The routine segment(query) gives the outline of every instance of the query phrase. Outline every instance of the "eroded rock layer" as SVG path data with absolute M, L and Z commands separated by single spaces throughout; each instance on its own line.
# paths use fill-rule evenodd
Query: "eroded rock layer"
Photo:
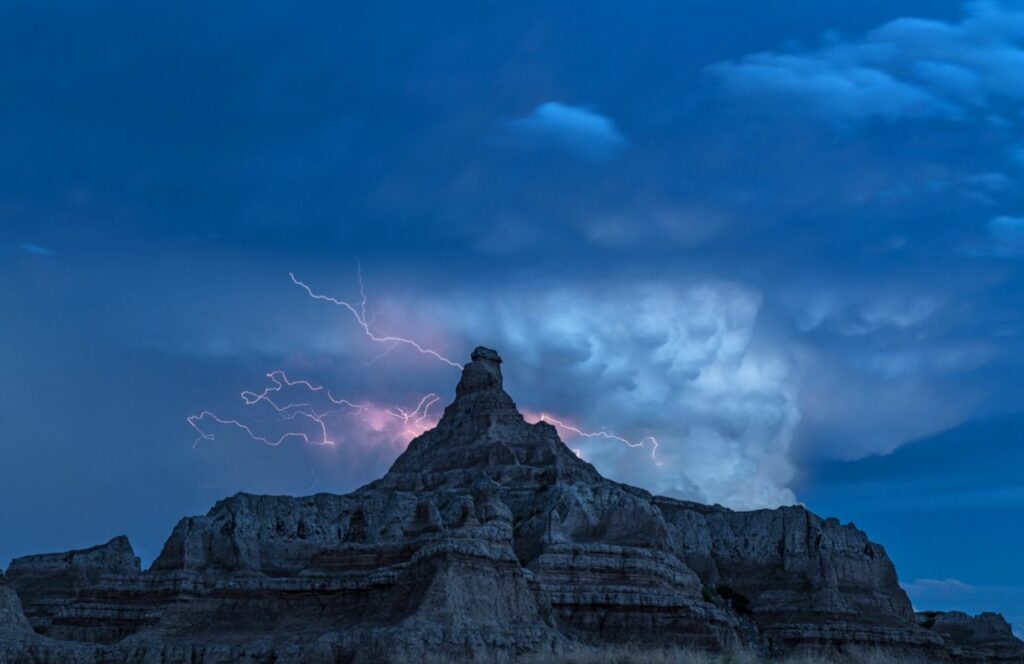
M 143 572 L 125 537 L 88 550 L 13 560 L 0 591 L 0 662 L 307 662 L 370 661 L 438 655 L 506 661 L 528 653 L 558 653 L 577 644 L 637 643 L 721 650 L 740 645 L 767 653 L 807 650 L 828 653 L 861 646 L 921 654 L 942 662 L 969 652 L 975 661 L 1024 662 L 1024 644 L 985 622 L 969 630 L 948 617 L 926 622 L 916 618 L 884 550 L 854 527 L 818 517 L 799 507 L 743 512 L 662 498 L 606 479 L 567 448 L 548 423 L 527 424 L 502 386 L 501 360 L 493 350 L 478 348 L 465 368 L 453 401 L 436 427 L 414 440 L 384 477 L 346 496 L 323 494 L 299 498 L 240 494 L 218 502 L 207 515 L 179 521 L 153 566 Z

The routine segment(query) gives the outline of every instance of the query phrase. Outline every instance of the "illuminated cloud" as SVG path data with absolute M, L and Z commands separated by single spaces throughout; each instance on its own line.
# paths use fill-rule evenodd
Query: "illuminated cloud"
M 230 394 L 198 405 L 190 420 L 199 451 L 232 448 L 245 455 L 254 448 L 282 447 L 282 453 L 306 456 L 306 447 L 342 448 L 367 462 L 347 468 L 362 481 L 371 480 L 382 459 L 392 458 L 449 403 L 457 376 L 449 361 L 466 362 L 469 349 L 478 344 L 496 347 L 507 360 L 506 387 L 530 419 L 558 419 L 563 440 L 609 477 L 642 486 L 654 492 L 750 509 L 797 502 L 789 484 L 795 473 L 789 450 L 800 415 L 797 403 L 800 373 L 784 339 L 776 343 L 756 333 L 763 301 L 759 291 L 732 282 L 696 280 L 674 284 L 658 283 L 535 285 L 482 291 L 473 286 L 439 295 L 390 299 L 391 305 L 381 311 L 379 302 L 352 297 L 349 306 L 310 297 L 302 287 L 285 291 L 303 305 L 289 316 L 290 300 L 282 304 L 292 327 L 284 328 L 275 354 L 288 358 L 262 388 L 252 379 L 240 402 Z M 322 329 L 333 337 L 334 345 L 311 354 L 308 336 Z M 330 278 L 310 278 L 317 295 Z M 383 331 L 409 339 L 410 344 L 396 345 Z M 444 354 L 420 353 L 420 341 Z M 429 331 L 440 323 L 446 330 L 440 338 Z M 437 394 L 437 403 L 423 404 L 422 397 Z M 573 428 L 596 436 L 573 435 Z
M 530 419 L 557 418 L 566 443 L 607 475 L 661 493 L 743 508 L 757 508 L 797 502 L 790 484 L 806 457 L 855 459 L 892 450 L 904 442 L 960 422 L 968 401 L 952 399 L 950 381 L 993 360 L 995 350 L 988 344 L 936 340 L 922 346 L 921 333 L 943 309 L 943 301 L 923 291 L 891 289 L 886 295 L 845 290 L 789 293 L 795 330 L 771 329 L 760 291 L 743 284 L 696 278 L 673 282 L 528 284 L 482 291 L 474 286 L 395 299 L 373 319 L 373 329 L 411 339 L 410 347 L 374 342 L 350 308 L 309 298 L 300 288 L 290 292 L 302 302 L 274 353 L 294 358 L 287 363 L 291 376 L 311 379 L 331 390 L 333 405 L 322 400 L 316 411 L 332 410 L 325 436 L 317 421 L 298 416 L 310 441 L 335 440 L 342 446 L 365 450 L 373 465 L 349 468 L 365 482 L 388 454 L 397 453 L 412 436 L 394 403 L 411 412 L 426 393 L 440 395 L 433 414 L 449 401 L 456 373 L 448 364 L 465 361 L 466 351 L 478 343 L 499 348 L 508 363 L 507 388 Z M 251 443 L 252 435 L 203 419 L 199 434 L 210 431 Z M 227 421 L 260 413 L 230 410 L 231 403 L 202 404 Z M 379 302 L 355 299 L 355 311 L 377 311 Z M 338 407 L 341 396 L 356 404 L 379 404 L 375 409 Z M 444 360 L 415 349 L 420 342 L 443 353 Z M 308 342 L 323 332 L 331 337 L 330 345 Z M 607 433 L 594 437 L 573 436 L 570 426 L 588 433 Z M 366 415 L 371 412 L 388 416 L 369 426 Z M 277 442 L 281 432 L 269 431 L 259 437 Z M 290 449 L 304 439 L 296 434 L 288 439 Z M 878 401 L 880 390 L 899 397 Z M 312 283 L 333 283 L 322 276 Z M 296 366 L 314 347 L 317 352 Z M 801 336 L 814 335 L 813 345 Z
M 755 333 L 762 301 L 759 292 L 733 284 L 710 282 L 684 286 L 642 285 L 597 291 L 585 288 L 557 289 L 529 294 L 506 293 L 481 305 L 479 299 L 441 305 L 465 335 L 499 347 L 508 364 L 506 380 L 510 392 L 524 410 L 547 413 L 586 431 L 605 430 L 637 442 L 654 435 L 658 442 L 656 463 L 647 444 L 638 450 L 609 439 L 573 437 L 563 430 L 563 439 L 607 475 L 662 493 L 749 509 L 797 502 L 787 485 L 795 472 L 787 454 L 799 416 L 796 403 L 798 375 L 784 351 L 759 345 Z

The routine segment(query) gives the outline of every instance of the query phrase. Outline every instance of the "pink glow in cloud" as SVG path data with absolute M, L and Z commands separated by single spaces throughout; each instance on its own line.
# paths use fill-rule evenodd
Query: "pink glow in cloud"
M 211 428 L 216 425 L 232 428 L 254 441 L 276 447 L 291 439 L 319 446 L 335 446 L 341 430 L 356 429 L 355 433 L 374 434 L 363 438 L 384 439 L 404 449 L 413 438 L 436 425 L 437 419 L 430 411 L 440 398 L 432 392 L 422 397 L 413 408 L 338 398 L 327 388 L 304 379 L 292 379 L 281 369 L 266 373 L 269 384 L 258 392 L 246 390 L 240 394 L 245 407 L 269 409 L 272 419 L 261 423 L 242 421 L 236 418 L 223 418 L 208 410 L 188 417 L 187 422 L 198 434 L 194 443 L 216 440 Z M 447 365 L 461 370 L 461 365 L 415 340 L 377 332 L 374 328 L 378 316 L 387 305 L 374 311 L 369 309 L 361 268 L 357 261 L 357 277 L 361 299 L 354 303 L 318 293 L 290 272 L 292 282 L 303 289 L 309 297 L 336 305 L 351 314 L 368 339 L 385 347 L 380 353 L 363 366 L 369 366 L 383 359 L 400 344 Z M 298 428 L 274 434 L 263 433 L 261 429 L 287 423 Z
M 223 418 L 207 410 L 187 418 L 187 422 L 198 434 L 193 446 L 202 441 L 214 441 L 215 436 L 211 429 L 214 424 L 235 429 L 254 441 L 273 446 L 277 446 L 290 439 L 321 446 L 336 446 L 338 429 L 354 429 L 381 434 L 404 449 L 413 438 L 436 424 L 436 418 L 430 411 L 440 398 L 434 394 L 426 395 L 411 409 L 368 402 L 355 402 L 335 396 L 325 387 L 303 379 L 291 379 L 284 370 L 275 370 L 266 374 L 269 384 L 259 392 L 244 390 L 241 395 L 244 406 L 253 409 L 261 407 L 274 418 L 261 422 L 254 417 L 252 422 L 243 422 L 235 418 Z M 288 423 L 302 428 L 275 434 L 258 433 L 269 422 L 277 424 Z
M 347 301 L 315 292 L 311 287 L 296 277 L 293 272 L 288 274 L 292 282 L 303 289 L 311 298 L 331 303 L 346 310 L 352 315 L 367 337 L 374 342 L 386 344 L 386 349 L 367 364 L 372 364 L 384 357 L 398 345 L 404 345 L 412 348 L 424 355 L 430 356 L 461 371 L 462 365 L 444 356 L 434 349 L 422 346 L 419 342 L 409 338 L 383 334 L 375 332 L 373 328 L 377 316 L 383 309 L 378 310 L 371 314 L 368 313 L 368 305 L 360 266 L 356 265 L 360 292 L 360 301 L 354 304 Z
M 216 440 L 211 428 L 215 426 L 233 429 L 254 441 L 275 447 L 291 439 L 319 446 L 335 446 L 344 433 L 352 433 L 357 440 L 389 443 L 402 450 L 418 435 L 436 426 L 438 417 L 430 412 L 441 398 L 435 393 L 426 394 L 411 408 L 336 397 L 328 388 L 305 379 L 291 379 L 283 369 L 267 373 L 268 384 L 259 392 L 246 390 L 241 393 L 243 404 L 257 416 L 261 410 L 272 416 L 270 420 L 246 422 L 236 418 L 222 418 L 207 409 L 186 419 L 198 435 L 194 443 Z M 379 333 L 373 328 L 382 309 L 370 312 L 360 266 L 356 265 L 360 300 L 352 302 L 321 294 L 289 272 L 292 282 L 304 290 L 310 298 L 338 306 L 351 315 L 369 340 L 382 346 L 382 351 L 363 366 L 369 366 L 387 357 L 396 347 L 403 345 L 449 366 L 461 369 L 461 365 L 418 341 L 410 338 Z M 603 439 L 634 448 L 650 447 L 655 465 L 662 465 L 657 455 L 658 441 L 651 435 L 635 441 L 605 430 L 588 430 L 576 425 L 569 418 L 553 416 L 545 412 L 533 413 L 527 411 L 526 416 L 529 421 L 544 421 L 556 426 L 563 438 Z M 286 429 L 273 435 L 264 431 L 276 427 Z M 582 450 L 574 447 L 573 452 L 582 458 Z

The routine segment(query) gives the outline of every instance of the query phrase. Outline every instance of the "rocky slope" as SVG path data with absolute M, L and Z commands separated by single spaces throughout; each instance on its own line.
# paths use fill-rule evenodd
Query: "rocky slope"
M 437 427 L 414 440 L 384 477 L 346 496 L 323 494 L 300 498 L 239 494 L 217 503 L 207 515 L 180 521 L 151 568 L 143 572 L 125 537 L 91 549 L 15 559 L 0 582 L 0 662 L 310 662 L 415 660 L 428 654 L 507 661 L 527 653 L 558 653 L 577 644 L 637 643 L 720 650 L 739 645 L 774 654 L 797 651 L 836 652 L 864 646 L 920 655 L 939 661 L 1024 662 L 1024 645 L 987 616 L 916 618 L 884 550 L 852 526 L 816 516 L 799 507 L 743 512 L 668 499 L 607 480 L 563 445 L 552 425 L 526 423 L 502 387 L 501 360 L 493 350 L 478 348 L 465 368 L 454 398 Z

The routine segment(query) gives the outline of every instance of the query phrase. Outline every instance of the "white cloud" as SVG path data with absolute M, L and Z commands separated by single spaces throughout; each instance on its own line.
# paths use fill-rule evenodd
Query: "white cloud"
M 678 277 L 644 285 L 620 285 L 614 280 L 556 286 L 529 278 L 484 289 L 470 279 L 461 290 L 425 286 L 416 296 L 417 283 L 367 281 L 371 312 L 390 302 L 375 320 L 378 333 L 407 336 L 460 362 L 477 343 L 495 347 L 506 357 L 509 391 L 525 410 L 550 414 L 590 431 L 605 429 L 637 442 L 655 435 L 661 466 L 652 462 L 650 444 L 637 451 L 610 440 L 566 440 L 608 476 L 662 493 L 745 508 L 795 503 L 791 485 L 797 463 L 806 458 L 855 458 L 892 450 L 906 442 L 958 423 L 972 407 L 971 392 L 955 376 L 990 359 L 991 349 L 934 336 L 933 315 L 943 304 L 927 293 L 894 288 L 878 298 L 854 289 L 825 291 L 808 306 L 803 335 L 794 332 L 776 311 L 767 313 L 759 290 L 730 282 Z M 210 328 L 182 330 L 173 326 L 182 317 L 171 314 L 160 332 L 173 338 L 223 342 L 223 358 L 271 356 L 293 375 L 328 385 L 336 396 L 406 406 L 430 391 L 440 395 L 439 408 L 450 400 L 457 370 L 402 346 L 377 361 L 384 348 L 371 342 L 345 311 L 257 280 L 261 293 L 273 293 L 273 317 L 265 309 L 244 307 L 230 322 L 222 316 L 193 316 L 191 322 L 210 320 Z M 327 293 L 352 300 L 359 295 L 355 284 L 322 276 L 305 278 Z M 195 311 L 213 311 L 221 303 L 199 299 L 188 304 Z M 801 316 L 801 292 L 782 298 Z M 352 471 L 372 480 L 375 467 Z M 237 395 L 226 393 L 224 405 L 236 407 Z M 222 411 L 221 402 L 201 405 Z
M 934 598 L 938 596 L 957 596 L 966 592 L 974 591 L 974 587 L 954 578 L 936 579 L 923 578 L 907 583 L 900 584 L 906 592 L 912 596 Z
M 722 81 L 728 94 L 745 99 L 759 99 L 769 104 L 769 110 L 781 113 L 806 113 L 819 120 L 843 126 L 857 124 L 871 117 L 893 120 L 909 117 L 927 117 L 931 116 L 954 117 L 959 113 L 956 107 L 917 85 L 900 80 L 887 72 L 875 68 L 834 62 L 835 54 L 792 55 L 766 52 L 750 55 L 739 60 L 718 64 L 711 69 Z
M 552 150 L 561 151 L 588 161 L 601 161 L 616 157 L 627 147 L 628 142 L 618 129 L 613 120 L 588 108 L 569 106 L 556 101 L 540 104 L 529 116 L 508 122 L 504 125 L 505 141 L 527 151 Z
M 883 25 L 854 41 L 831 36 L 816 50 L 756 53 L 714 65 L 709 71 L 721 81 L 729 94 L 748 101 L 755 100 L 785 114 L 803 113 L 831 124 L 850 127 L 871 119 L 892 121 L 919 118 L 959 119 L 972 110 L 987 109 L 999 101 L 1016 102 L 1024 96 L 1024 6 L 982 0 L 966 3 L 962 21 L 955 23 L 911 17 L 900 18 Z
M 506 376 L 512 395 L 526 411 L 547 412 L 587 430 L 606 429 L 636 441 L 650 435 L 657 437 L 659 466 L 651 459 L 651 446 L 634 450 L 614 441 L 565 439 L 608 476 L 663 493 L 748 509 L 797 502 L 788 486 L 794 471 L 787 452 L 800 416 L 796 406 L 798 373 L 785 353 L 759 345 L 755 332 L 761 305 L 760 293 L 733 284 L 704 283 L 673 288 L 655 285 L 599 291 L 587 289 L 508 293 L 485 302 L 464 302 L 450 313 L 467 335 L 495 345 L 507 360 Z

